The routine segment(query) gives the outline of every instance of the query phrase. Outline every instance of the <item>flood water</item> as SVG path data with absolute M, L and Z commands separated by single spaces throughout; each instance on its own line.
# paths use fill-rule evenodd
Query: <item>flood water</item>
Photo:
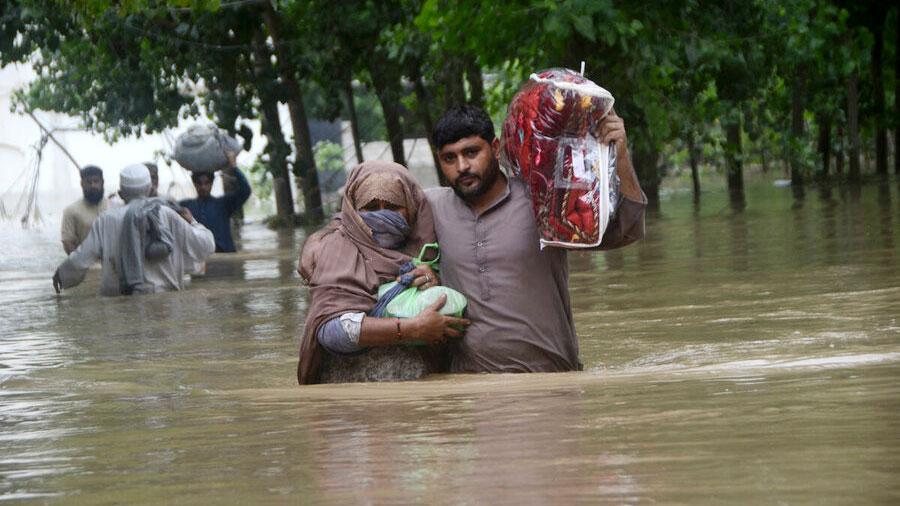
M 795 205 L 789 190 L 761 183 L 748 189 L 746 212 L 733 214 L 723 192 L 709 192 L 696 210 L 687 192 L 665 194 L 661 213 L 648 219 L 646 240 L 619 252 L 570 254 L 572 296 L 585 372 L 560 374 L 439 376 L 411 383 L 295 386 L 296 351 L 308 297 L 293 269 L 304 232 L 278 234 L 253 223 L 243 229 L 243 253 L 212 257 L 206 278 L 194 280 L 186 292 L 127 298 L 100 298 L 98 270 L 82 286 L 56 297 L 49 280 L 62 256 L 55 225 L 27 231 L 7 222 L 0 224 L 0 500 L 74 503 L 591 504 L 898 504 L 900 495 L 900 185 L 893 183 L 856 190 L 810 191 L 802 205 Z

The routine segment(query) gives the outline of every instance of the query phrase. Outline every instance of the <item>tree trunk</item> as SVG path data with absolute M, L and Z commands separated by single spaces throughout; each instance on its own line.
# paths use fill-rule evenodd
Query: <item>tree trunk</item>
M 439 73 L 441 86 L 444 92 L 444 111 L 452 107 L 462 105 L 466 103 L 466 98 L 463 77 L 465 69 L 459 57 L 451 56 L 447 56 L 444 61 L 443 70 Z
M 379 90 L 376 84 L 376 93 L 382 106 L 386 129 L 388 134 L 388 138 L 391 148 L 393 160 L 397 163 L 405 166 L 406 164 L 403 142 L 403 132 L 398 101 L 388 96 L 385 90 Z
M 282 43 L 279 19 L 271 4 L 267 3 L 262 12 L 264 21 L 273 43 L 275 55 L 277 60 L 279 76 L 285 92 L 292 125 L 296 156 L 294 168 L 294 173 L 304 197 L 305 213 L 308 220 L 312 222 L 321 222 L 324 216 L 317 172 L 313 155 L 311 139 L 307 118 L 298 81 L 294 77 L 289 61 L 288 54 Z
M 280 118 L 277 107 L 277 101 L 269 97 L 262 97 L 261 124 L 261 129 L 267 140 L 266 152 L 269 158 L 269 170 L 273 177 L 273 187 L 275 199 L 277 216 L 283 219 L 288 223 L 292 223 L 294 215 L 294 199 L 289 177 L 287 158 L 290 153 L 290 149 L 285 140 L 280 124 Z
M 260 120 L 261 130 L 267 139 L 265 151 L 269 159 L 268 172 L 273 176 L 273 187 L 277 216 L 285 223 L 293 223 L 294 211 L 294 203 L 293 194 L 289 179 L 287 159 L 290 154 L 290 148 L 285 140 L 281 126 L 277 103 L 273 88 L 276 78 L 274 70 L 271 66 L 271 56 L 265 46 L 265 36 L 261 29 L 254 35 L 254 63 L 251 69 L 258 83 L 257 92 L 260 99 Z
M 475 57 L 468 57 L 466 61 L 466 77 L 469 87 L 470 95 L 468 103 L 481 109 L 484 109 L 484 86 L 482 76 L 482 70 L 477 63 Z
M 660 155 L 658 150 L 653 146 L 649 136 L 643 136 L 643 142 L 638 142 L 634 143 L 632 156 L 633 164 L 639 180 L 641 187 L 648 199 L 648 208 L 652 210 L 659 210 L 659 178 L 658 163 Z
M 239 115 L 237 104 L 237 59 L 231 59 L 220 68 L 216 92 L 217 98 L 213 101 L 213 106 L 217 124 L 234 137 L 237 133 L 237 122 Z M 237 191 L 237 179 L 234 167 L 227 167 L 221 171 L 223 192 L 227 194 Z M 243 206 L 233 213 L 230 218 L 232 230 L 236 235 L 240 233 L 240 228 L 245 220 Z
M 237 93 L 238 80 L 237 76 L 238 66 L 237 59 L 233 58 L 231 59 L 224 59 L 217 73 L 217 81 L 215 91 L 217 96 L 213 104 L 215 114 L 218 126 L 227 130 L 230 135 L 234 136 L 238 133 L 236 124 L 240 114 L 237 103 L 238 102 Z
M 745 206 L 745 200 L 743 178 L 742 155 L 741 124 L 740 116 L 725 124 L 726 134 L 725 155 L 727 182 L 731 205 L 734 210 L 739 211 L 743 210 Z
M 858 76 L 855 70 L 849 78 L 847 83 L 848 99 L 847 110 L 848 114 L 849 158 L 849 171 L 848 178 L 852 183 L 857 183 L 861 180 L 860 161 L 859 111 L 858 102 Z
M 400 91 L 399 93 L 400 82 L 399 78 L 392 70 L 392 64 L 384 57 L 376 52 L 370 59 L 371 65 L 369 69 L 376 95 L 382 107 L 383 114 L 389 142 L 391 147 L 393 159 L 396 163 L 406 166 L 403 142 L 404 137 L 401 119 Z
M 895 90 L 893 126 L 894 130 L 894 167 L 895 175 L 900 176 L 900 132 L 898 132 L 900 125 L 900 96 L 900 12 L 895 17 L 895 44 L 894 48 L 895 60 L 895 69 L 894 78 Z
M 818 179 L 823 180 L 828 178 L 831 159 L 831 121 L 829 117 L 823 113 L 818 113 L 816 122 L 819 130 L 818 134 L 817 151 L 821 157 L 821 165 L 818 174 Z
M 835 174 L 839 180 L 843 177 L 844 170 L 845 148 L 844 140 L 845 138 L 843 125 L 839 125 L 837 128 L 838 144 L 838 148 L 835 157 Z
M 792 89 L 792 113 L 790 171 L 791 179 L 791 186 L 795 196 L 802 197 L 804 182 L 802 153 L 801 148 L 805 145 L 804 138 L 804 106 L 803 102 L 805 91 L 805 73 L 803 67 L 798 65 L 795 69 L 794 76 L 794 81 Z
M 419 116 L 425 130 L 426 136 L 432 156 L 438 180 L 441 185 L 444 186 L 448 183 L 441 170 L 437 151 L 432 139 L 433 129 L 433 125 L 430 107 L 431 101 L 421 75 L 416 69 L 411 74 L 418 105 Z
M 215 91 L 216 98 L 213 102 L 213 111 L 215 115 L 217 126 L 226 130 L 231 136 L 235 136 L 237 132 L 236 124 L 239 114 L 236 107 L 237 67 L 236 59 L 232 59 L 221 66 L 218 78 L 218 85 Z M 222 177 L 223 189 L 224 193 L 231 193 L 237 190 L 237 180 L 232 171 L 225 171 L 226 177 Z M 232 222 L 237 225 L 243 222 L 243 209 L 240 209 L 232 215 Z
M 695 136 L 693 131 L 688 133 L 687 139 L 689 159 L 693 188 L 693 199 L 695 203 L 699 202 L 701 187 L 699 177 L 699 164 L 695 141 Z
M 347 110 L 351 128 L 351 132 L 357 163 L 363 163 L 364 160 L 362 150 L 359 132 L 358 120 L 354 100 L 352 85 L 352 75 L 347 75 L 343 80 L 343 91 L 344 99 Z
M 887 142 L 885 96 L 882 67 L 883 63 L 884 31 L 885 15 L 878 15 L 873 29 L 874 41 L 871 54 L 872 73 L 876 129 L 876 165 L 875 172 L 883 176 L 887 176 Z

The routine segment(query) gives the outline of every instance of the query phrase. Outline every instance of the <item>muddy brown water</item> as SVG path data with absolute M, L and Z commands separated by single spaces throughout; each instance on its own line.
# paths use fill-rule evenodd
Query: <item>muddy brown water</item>
M 295 386 L 297 339 L 307 305 L 307 294 L 293 270 L 304 232 L 278 234 L 253 223 L 243 228 L 243 253 L 211 258 L 207 277 L 194 280 L 186 292 L 127 298 L 99 298 L 97 272 L 89 273 L 86 284 L 56 297 L 48 279 L 62 256 L 53 225 L 26 231 L 4 222 L 0 229 L 0 501 L 77 503 L 586 504 L 775 504 L 896 504 L 900 497 L 900 187 L 895 184 L 811 193 L 799 207 L 787 191 L 764 184 L 749 188 L 746 212 L 732 214 L 722 193 L 710 192 L 697 210 L 686 192 L 664 194 L 662 212 L 648 220 L 647 240 L 619 252 L 571 254 L 571 290 L 585 371 L 565 374 L 435 376 L 417 383 Z

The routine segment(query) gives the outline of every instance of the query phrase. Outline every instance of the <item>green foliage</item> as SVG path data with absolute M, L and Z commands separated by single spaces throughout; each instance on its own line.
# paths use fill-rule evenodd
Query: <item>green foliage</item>
M 323 192 L 332 193 L 338 190 L 346 181 L 345 165 L 343 148 L 338 144 L 326 141 L 318 141 L 314 147 L 314 154 Z
M 378 140 L 383 140 L 387 138 L 387 133 L 380 105 L 376 96 L 370 91 L 366 89 L 354 93 L 354 100 L 359 121 L 359 129 L 362 142 L 368 142 Z
M 320 172 L 339 172 L 345 169 L 343 148 L 338 144 L 327 141 L 318 141 L 314 147 L 314 155 L 316 159 L 316 166 Z
M 669 0 L 652 4 L 614 0 L 347 0 L 278 0 L 273 2 L 281 21 L 285 48 L 280 54 L 302 87 L 309 114 L 324 119 L 349 118 L 345 91 L 350 88 L 362 141 L 388 138 L 387 117 L 397 119 L 403 134 L 421 136 L 447 106 L 480 99 L 499 126 L 509 100 L 532 71 L 559 66 L 575 68 L 586 61 L 586 75 L 615 94 L 617 112 L 626 120 L 632 149 L 644 186 L 655 189 L 666 166 L 684 163 L 686 139 L 693 139 L 704 158 L 752 161 L 763 157 L 792 158 L 806 170 L 815 165 L 815 138 L 820 122 L 833 131 L 832 144 L 838 145 L 837 131 L 846 124 L 846 82 L 851 73 L 860 76 L 862 134 L 872 136 L 878 116 L 890 113 L 874 110 L 870 55 L 879 26 L 884 26 L 886 104 L 894 104 L 897 8 L 876 2 L 855 3 L 826 0 Z M 183 118 L 204 113 L 233 131 L 246 119 L 260 116 L 263 102 L 285 101 L 283 84 L 274 69 L 275 50 L 260 15 L 263 4 L 207 0 L 15 0 L 0 3 L 0 63 L 31 61 L 41 78 L 17 95 L 20 109 L 41 108 L 78 115 L 85 125 L 112 138 L 167 129 Z M 742 153 L 725 141 L 725 126 L 742 124 Z M 283 170 L 271 158 L 286 159 L 296 155 L 281 149 L 268 153 L 267 171 Z M 804 128 L 792 131 L 792 106 L 799 100 Z M 331 148 L 316 148 L 317 158 Z
M 253 194 L 261 201 L 267 201 L 271 199 L 274 193 L 273 182 L 273 178 L 264 156 L 259 156 L 253 163 L 249 169 L 251 175 L 250 182 L 253 189 Z

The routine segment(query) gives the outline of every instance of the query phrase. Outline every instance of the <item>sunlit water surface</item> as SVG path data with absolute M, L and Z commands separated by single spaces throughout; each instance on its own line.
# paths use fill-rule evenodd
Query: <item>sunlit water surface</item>
M 900 497 L 900 193 L 895 183 L 853 191 L 811 192 L 799 207 L 788 191 L 762 184 L 749 190 L 747 211 L 733 214 L 720 191 L 707 194 L 700 209 L 682 191 L 664 195 L 661 213 L 648 219 L 647 240 L 619 252 L 570 255 L 571 289 L 585 372 L 561 374 L 445 376 L 412 383 L 296 387 L 296 351 L 308 297 L 293 269 L 305 233 L 277 234 L 254 224 L 243 229 L 243 253 L 212 257 L 206 278 L 195 279 L 186 292 L 127 298 L 99 298 L 97 271 L 79 288 L 54 296 L 49 279 L 62 255 L 54 225 L 27 231 L 7 222 L 0 227 L 0 499 L 89 503 L 437 503 L 441 504 L 696 503 L 898 503 Z

